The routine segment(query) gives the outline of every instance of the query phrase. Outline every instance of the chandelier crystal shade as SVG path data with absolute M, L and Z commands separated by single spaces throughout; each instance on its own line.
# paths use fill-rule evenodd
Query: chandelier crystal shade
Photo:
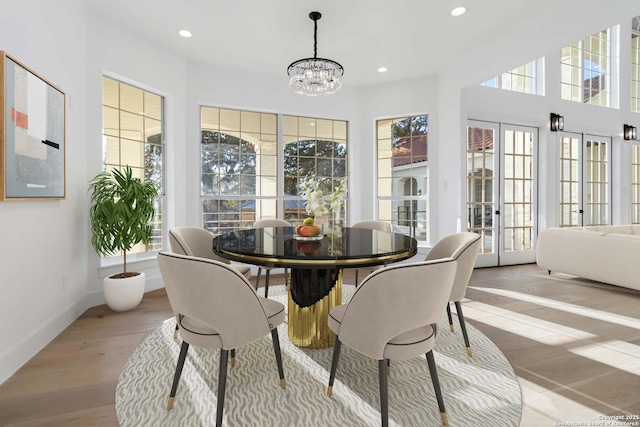
M 317 22 L 321 17 L 320 12 L 312 12 L 308 15 L 314 22 L 314 57 L 302 59 L 296 61 L 289 65 L 287 72 L 290 77 L 289 87 L 296 93 L 308 96 L 317 96 L 333 94 L 341 88 L 344 71 L 343 67 L 338 63 L 332 60 L 317 57 Z

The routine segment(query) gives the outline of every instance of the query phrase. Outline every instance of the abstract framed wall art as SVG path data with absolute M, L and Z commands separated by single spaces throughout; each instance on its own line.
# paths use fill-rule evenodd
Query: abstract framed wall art
M 66 195 L 65 154 L 65 93 L 4 52 L 0 51 L 0 144 L 0 201 L 17 200 L 47 200 L 64 199 Z

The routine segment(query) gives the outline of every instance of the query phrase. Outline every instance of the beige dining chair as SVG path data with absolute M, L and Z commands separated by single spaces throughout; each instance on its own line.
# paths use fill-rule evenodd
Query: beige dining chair
M 222 426 L 229 351 L 271 334 L 280 381 L 281 388 L 286 389 L 277 326 L 283 323 L 285 318 L 284 306 L 278 302 L 258 296 L 247 278 L 228 264 L 213 260 L 182 255 L 169 252 L 161 252 L 157 258 L 158 264 L 171 307 L 179 322 L 183 340 L 166 410 L 172 410 L 180 378 L 190 345 L 210 349 L 220 349 L 220 357 L 217 387 L 217 403 L 216 426 Z
M 213 252 L 213 248 L 212 240 L 215 235 L 202 228 L 190 226 L 173 227 L 169 231 L 169 241 L 172 252 L 185 255 L 198 257 L 216 260 L 225 263 L 230 264 L 248 279 L 252 278 L 250 266 L 241 264 L 233 264 L 228 260 L 217 255 Z
M 355 228 L 376 230 L 388 232 L 392 232 L 392 227 L 390 223 L 376 220 L 365 220 L 354 223 L 350 228 Z M 361 267 L 355 270 L 355 286 L 358 286 L 358 282 L 359 270 L 364 270 L 367 274 L 377 270 L 384 266 L 374 266 L 372 267 Z
M 401 264 L 386 267 L 368 275 L 356 290 L 349 303 L 334 308 L 329 312 L 328 325 L 337 335 L 334 348 L 327 395 L 331 397 L 341 347 L 343 343 L 366 356 L 378 360 L 380 391 L 380 407 L 382 426 L 388 426 L 388 401 L 387 366 L 389 361 L 407 359 L 425 354 L 443 425 L 448 425 L 447 417 L 437 374 L 436 364 L 432 352 L 438 332 L 440 322 L 443 316 L 442 305 L 446 303 L 450 294 L 455 275 L 457 262 L 452 259 L 439 259 L 441 260 Z
M 169 241 L 172 252 L 185 255 L 216 260 L 231 265 L 230 261 L 218 256 L 213 252 L 212 245 L 213 234 L 202 228 L 190 226 L 173 227 L 169 231 Z M 251 277 L 251 270 L 249 266 L 240 264 L 233 264 L 232 267 L 237 270 L 248 279 Z M 179 331 L 178 321 L 174 334 L 175 339 Z M 232 353 L 232 366 L 235 366 L 235 352 Z
M 446 310 L 451 331 L 454 330 L 450 306 L 450 302 L 454 302 L 467 351 L 468 356 L 472 358 L 472 354 L 462 309 L 461 302 L 465 295 L 469 281 L 473 272 L 476 260 L 480 250 L 481 240 L 479 234 L 468 232 L 461 232 L 449 235 L 439 240 L 427 254 L 424 260 L 431 260 L 448 257 L 455 259 L 458 263 L 458 267 L 450 296 L 446 304 Z
M 278 219 L 262 219 L 254 221 L 253 228 L 282 227 L 291 227 L 292 224 L 284 220 Z M 258 273 L 256 279 L 256 284 L 255 288 L 256 292 L 259 286 L 262 269 L 266 270 L 265 271 L 265 297 L 269 297 L 268 296 L 270 277 L 270 272 L 274 267 L 258 266 Z M 288 277 L 288 269 L 285 268 L 285 284 Z

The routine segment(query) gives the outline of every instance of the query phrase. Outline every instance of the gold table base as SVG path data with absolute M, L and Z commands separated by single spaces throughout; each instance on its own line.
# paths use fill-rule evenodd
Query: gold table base
M 336 335 L 328 328 L 328 314 L 331 309 L 342 304 L 342 270 L 340 270 L 335 284 L 329 293 L 322 299 L 311 306 L 307 307 L 300 307 L 292 300 L 290 285 L 287 286 L 288 300 L 288 335 L 291 342 L 300 347 L 317 349 L 330 347 L 334 345 Z

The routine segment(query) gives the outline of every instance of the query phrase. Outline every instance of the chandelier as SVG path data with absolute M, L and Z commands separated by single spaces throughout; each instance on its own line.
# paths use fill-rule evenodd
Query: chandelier
M 333 94 L 341 88 L 344 71 L 343 67 L 338 63 L 332 60 L 317 57 L 317 22 L 321 17 L 321 13 L 317 12 L 311 12 L 309 16 L 314 22 L 314 57 L 302 59 L 296 61 L 289 65 L 287 71 L 290 78 L 289 87 L 296 93 L 308 96 L 316 96 Z

